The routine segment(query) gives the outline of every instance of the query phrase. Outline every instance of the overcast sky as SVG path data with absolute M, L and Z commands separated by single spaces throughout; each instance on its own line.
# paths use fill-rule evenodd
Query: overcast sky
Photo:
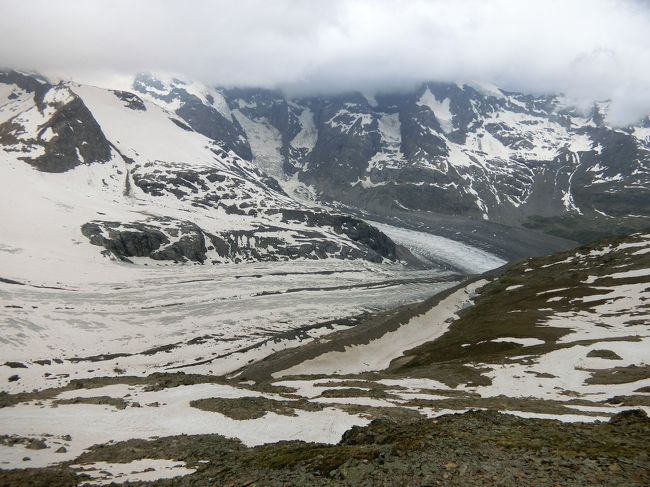
M 144 71 L 174 73 L 220 85 L 252 85 L 283 88 L 290 91 L 313 92 L 357 89 L 369 92 L 405 88 L 423 80 L 490 82 L 509 89 L 537 92 L 562 92 L 584 103 L 599 99 L 612 99 L 611 121 L 624 123 L 650 113 L 650 0 L 210 0 L 2 0 L 0 4 L 0 66 L 41 71 L 88 79 Z

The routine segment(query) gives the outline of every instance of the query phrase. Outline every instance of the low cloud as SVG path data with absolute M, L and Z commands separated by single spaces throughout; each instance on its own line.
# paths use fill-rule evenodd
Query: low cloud
M 610 118 L 616 123 L 628 123 L 650 114 L 650 3 L 639 0 L 426 0 L 336 0 L 310 1 L 288 0 L 189 1 L 153 0 L 3 0 L 0 18 L 0 65 L 86 79 L 143 71 L 175 73 L 213 84 L 274 87 L 302 93 L 331 92 L 355 89 L 368 92 L 408 88 L 423 80 L 491 83 L 510 89 L 538 93 L 562 92 L 582 104 L 607 99 L 612 101 Z

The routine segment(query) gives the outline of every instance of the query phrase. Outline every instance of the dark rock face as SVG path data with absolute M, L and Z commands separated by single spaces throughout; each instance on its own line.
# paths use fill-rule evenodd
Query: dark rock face
M 143 191 L 153 196 L 172 195 L 180 200 L 189 202 L 192 206 L 215 209 L 219 208 L 230 214 L 255 216 L 266 208 L 273 207 L 276 203 L 277 196 L 283 194 L 276 181 L 266 177 L 257 171 L 249 173 L 241 170 L 238 175 L 235 171 L 229 172 L 208 168 L 194 169 L 184 165 L 180 165 L 176 168 L 162 167 L 151 170 L 147 168 L 133 167 L 131 173 L 135 185 Z M 267 199 L 259 197 L 265 194 L 269 195 Z
M 641 146 L 631 135 L 602 128 L 591 128 L 584 132 L 602 147 L 600 154 L 591 152 L 582 154 L 574 176 L 574 198 L 578 207 L 605 209 L 605 213 L 618 218 L 631 214 L 650 216 L 650 187 L 647 183 L 650 175 L 650 146 Z M 621 191 L 621 185 L 625 185 L 625 190 Z
M 379 148 L 378 122 L 368 102 L 360 95 L 352 95 L 348 97 L 340 97 L 313 105 L 316 114 L 315 118 L 319 135 L 315 146 L 311 154 L 309 165 L 309 174 L 314 181 L 327 181 L 323 184 L 348 184 L 361 178 L 367 167 L 367 163 Z
M 196 131 L 218 142 L 223 142 L 223 147 L 228 150 L 232 150 L 241 157 L 245 159 L 252 159 L 252 154 L 249 145 L 243 137 L 243 131 L 239 123 L 235 120 L 230 121 L 226 119 L 216 110 L 203 104 L 199 99 L 193 96 L 189 96 L 181 107 L 175 112 L 182 118 Z
M 167 219 L 153 219 L 146 223 L 142 222 L 126 223 L 97 221 L 84 224 L 81 228 L 82 234 L 88 238 L 93 245 L 103 246 L 109 252 L 122 260 L 130 262 L 129 257 L 149 257 L 155 260 L 169 260 L 179 262 L 191 261 L 203 263 L 205 259 L 206 250 L 204 242 L 204 234 L 198 226 L 190 222 Z M 171 238 L 178 238 L 175 242 L 171 243 Z
M 18 157 L 41 171 L 56 173 L 64 172 L 82 164 L 100 163 L 109 161 L 112 156 L 111 147 L 93 116 L 80 98 L 61 85 L 53 86 L 46 82 L 42 82 L 35 78 L 13 73 L 0 73 L 0 83 L 14 84 L 31 95 L 42 121 L 36 133 L 28 132 L 22 121 L 17 116 L 0 125 L 0 145 L 12 151 L 27 154 Z M 32 151 L 39 155 L 31 156 Z
M 617 414 L 610 419 L 609 424 L 622 427 L 629 425 L 640 424 L 644 425 L 647 429 L 650 425 L 650 419 L 645 411 L 640 409 L 629 409 Z
M 163 244 L 170 243 L 165 235 L 157 229 L 151 226 L 140 223 L 132 224 L 122 224 L 118 222 L 92 222 L 84 224 L 81 228 L 82 234 L 88 238 L 92 244 L 105 247 L 110 252 L 121 259 L 128 261 L 128 257 L 148 257 Z M 106 229 L 108 235 L 104 237 L 104 229 Z
M 45 94 L 52 86 L 49 82 L 37 75 L 27 75 L 14 71 L 0 72 L 0 83 L 9 85 L 14 84 L 25 91 L 33 94 L 38 107 L 42 110 L 43 106 L 43 99 Z
M 206 263 L 210 254 L 213 263 L 224 261 L 240 262 L 245 261 L 278 261 L 282 260 L 335 258 L 344 259 L 362 259 L 374 262 L 382 262 L 384 258 L 395 260 L 397 255 L 396 246 L 388 237 L 366 223 L 348 216 L 292 210 L 282 210 L 283 221 L 307 223 L 307 227 L 292 230 L 294 243 L 290 244 L 277 236 L 277 231 L 287 231 L 282 227 L 266 226 L 257 230 L 234 230 L 218 234 L 208 232 L 191 222 L 166 218 L 153 218 L 143 222 L 121 223 L 117 222 L 95 221 L 82 225 L 81 232 L 93 245 L 102 246 L 109 254 L 129 263 L 131 257 L 144 257 L 164 261 Z M 332 227 L 335 233 L 341 235 L 342 239 L 336 240 L 318 230 L 323 227 Z
M 115 96 L 124 102 L 127 107 L 133 110 L 146 111 L 146 108 L 143 101 L 135 94 L 123 91 L 115 90 L 113 92 Z
M 111 148 L 99 126 L 88 109 L 78 97 L 57 111 L 47 124 L 41 128 L 41 132 L 49 128 L 54 132 L 55 136 L 45 146 L 45 154 L 33 159 L 25 159 L 32 165 L 45 172 L 64 172 L 81 164 L 108 162 L 111 158 Z
M 81 232 L 93 245 L 102 246 L 109 254 L 129 263 L 131 257 L 148 257 L 154 260 L 179 262 L 214 263 L 226 261 L 236 262 L 249 261 L 278 261 L 282 260 L 335 258 L 342 259 L 362 259 L 374 262 L 381 262 L 385 259 L 396 260 L 398 252 L 395 243 L 378 230 L 362 221 L 348 216 L 297 210 L 282 210 L 278 212 L 268 211 L 269 215 L 280 215 L 284 223 L 300 223 L 305 224 L 290 230 L 293 235 L 292 244 L 277 236 L 279 232 L 287 232 L 286 228 L 267 225 L 256 230 L 234 230 L 218 233 L 210 233 L 192 222 L 166 218 L 152 218 L 144 222 L 123 223 L 104 221 L 94 221 L 82 225 Z M 320 229 L 332 229 L 339 239 L 333 238 Z
M 377 262 L 381 262 L 383 256 L 392 260 L 396 258 L 396 244 L 384 234 L 375 228 L 360 220 L 346 215 L 340 215 L 322 212 L 318 213 L 304 210 L 282 210 L 282 217 L 283 221 L 296 221 L 303 222 L 311 226 L 321 227 L 325 226 L 333 228 L 335 232 L 342 234 L 348 237 L 353 241 L 358 242 L 369 249 L 363 257 L 364 259 Z

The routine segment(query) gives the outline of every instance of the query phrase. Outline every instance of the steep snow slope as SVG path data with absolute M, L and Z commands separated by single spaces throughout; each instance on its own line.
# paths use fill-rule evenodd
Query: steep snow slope
M 140 74 L 128 85 L 124 89 L 135 92 L 144 98 L 155 103 L 167 110 L 176 114 L 190 125 L 193 129 L 211 139 L 226 151 L 232 150 L 240 157 L 251 160 L 251 149 L 237 120 L 233 118 L 233 114 L 222 92 L 218 90 L 192 80 L 182 80 L 177 78 L 158 75 L 154 77 L 147 74 Z

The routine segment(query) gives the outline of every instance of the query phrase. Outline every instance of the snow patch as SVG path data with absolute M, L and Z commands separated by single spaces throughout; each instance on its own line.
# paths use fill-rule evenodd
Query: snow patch
M 157 480 L 168 479 L 188 475 L 194 473 L 196 469 L 186 467 L 185 462 L 161 459 L 143 459 L 125 463 L 117 463 L 97 462 L 88 464 L 72 465 L 71 468 L 75 470 L 80 474 L 84 474 L 92 478 L 89 480 L 84 480 L 83 485 L 108 485 L 113 483 L 120 484 L 128 482 L 149 482 Z
M 416 105 L 429 107 L 428 108 L 432 111 L 439 123 L 444 133 L 449 134 L 454 130 L 453 115 L 450 109 L 450 99 L 446 98 L 441 101 L 438 100 L 428 87 L 418 101 Z
M 522 345 L 526 347 L 544 344 L 545 341 L 535 338 L 523 338 L 505 337 L 494 339 L 490 342 L 497 343 L 514 343 Z
M 313 359 L 308 360 L 283 371 L 274 373 L 273 377 L 281 377 L 293 375 L 336 374 L 348 374 L 387 369 L 392 361 L 399 357 L 405 352 L 423 343 L 435 340 L 446 331 L 460 309 L 468 306 L 475 291 L 488 282 L 481 280 L 470 284 L 456 291 L 426 312 L 414 317 L 394 331 L 389 332 L 377 339 L 363 345 L 355 345 L 347 346 L 344 352 L 334 351 L 325 353 Z
M 518 285 L 513 285 L 506 287 L 505 291 L 510 291 L 522 288 L 525 285 L 521 285 L 522 284 Z

